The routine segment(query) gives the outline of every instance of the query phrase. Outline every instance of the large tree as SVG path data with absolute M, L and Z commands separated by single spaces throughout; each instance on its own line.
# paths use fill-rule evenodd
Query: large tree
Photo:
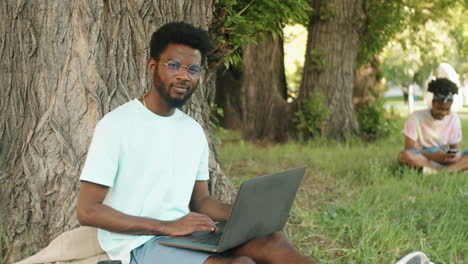
M 227 61 L 236 69 L 225 71 L 218 81 L 218 102 L 223 108 L 225 113 L 224 124 L 231 128 L 240 128 L 244 137 L 250 139 L 256 139 L 281 141 L 287 138 L 293 128 L 292 121 L 294 105 L 287 102 L 287 89 L 283 62 L 284 58 L 282 34 L 282 26 L 289 21 L 304 22 L 307 18 L 308 5 L 306 0 L 286 0 L 256 1 L 244 0 L 238 1 L 220 0 L 220 9 L 228 14 L 220 28 L 222 42 L 231 47 L 232 51 Z
M 242 114 L 242 118 L 243 122 L 242 131 L 245 138 L 270 140 L 277 141 L 282 141 L 286 139 L 291 128 L 292 112 L 292 104 L 288 104 L 287 99 L 287 90 L 284 66 L 284 55 L 282 38 L 278 37 L 275 38 L 272 33 L 267 32 L 254 43 L 248 43 L 243 45 L 243 57 L 242 64 L 243 74 L 241 90 Z
M 227 129 L 238 129 L 242 127 L 242 105 L 241 101 L 242 71 L 237 67 L 221 67 L 218 71 L 217 75 L 215 100 L 216 106 L 222 108 L 222 114 L 218 116 L 219 120 L 219 125 Z
M 360 35 L 363 31 L 365 16 L 363 8 L 364 0 L 311 0 L 311 6 L 315 11 L 311 17 L 308 27 L 308 36 L 302 82 L 300 92 L 300 97 L 306 100 L 313 90 L 323 95 L 331 111 L 328 119 L 325 123 L 324 132 L 326 137 L 343 138 L 357 132 L 358 128 L 352 102 L 353 78 L 355 70 L 360 41 Z
M 287 91 L 283 59 L 283 40 L 279 37 L 274 37 L 271 32 L 265 32 L 262 35 L 258 34 L 255 42 L 246 43 L 242 44 L 242 64 L 225 69 L 221 69 L 217 77 L 216 103 L 223 109 L 222 126 L 229 129 L 241 129 L 244 139 L 257 139 L 277 141 L 282 141 L 287 138 L 292 118 L 292 104 L 287 103 Z
M 142 95 L 149 87 L 150 77 L 145 67 L 149 50 L 148 43 L 152 32 L 165 23 L 173 21 L 185 21 L 208 30 L 212 27 L 214 0 L 172 0 L 93 1 L 89 0 L 65 1 L 59 0 L 47 1 L 43 0 L 31 1 L 4 0 L 0 2 L 0 114 L 0 262 L 8 263 L 35 252 L 60 233 L 77 226 L 75 211 L 79 176 L 96 123 L 105 114 L 120 105 Z M 213 69 L 209 68 L 216 55 L 208 57 L 208 66 L 197 91 L 184 110 L 199 121 L 205 128 L 208 136 L 209 101 L 214 93 Z M 224 175 L 212 150 L 210 164 L 212 192 L 223 200 L 231 200 L 233 196 L 231 185 Z

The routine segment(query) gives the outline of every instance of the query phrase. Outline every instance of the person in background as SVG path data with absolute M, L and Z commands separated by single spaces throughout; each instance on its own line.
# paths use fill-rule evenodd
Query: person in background
M 468 169 L 468 159 L 467 152 L 460 152 L 460 144 L 462 137 L 462 129 L 460 120 L 457 114 L 451 111 L 454 95 L 458 93 L 458 88 L 456 84 L 445 78 L 439 78 L 430 82 L 428 92 L 433 93 L 432 106 L 427 109 L 417 111 L 411 114 L 406 121 L 403 131 L 405 138 L 405 143 L 404 150 L 399 153 L 398 160 L 401 165 L 422 169 L 423 173 L 434 173 L 442 169 L 450 173 Z
M 405 103 L 408 103 L 409 89 L 409 84 L 406 82 L 404 82 L 401 89 L 402 89 L 403 97 Z

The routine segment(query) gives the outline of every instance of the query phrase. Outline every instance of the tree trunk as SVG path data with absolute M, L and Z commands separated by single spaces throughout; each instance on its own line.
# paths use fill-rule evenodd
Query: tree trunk
M 376 62 L 370 62 L 357 68 L 355 72 L 353 84 L 353 103 L 356 110 L 356 107 L 365 106 L 371 99 L 379 98 L 383 96 L 384 90 L 381 84 Z
M 36 252 L 60 233 L 77 226 L 75 211 L 79 176 L 96 123 L 105 114 L 120 105 L 143 94 L 149 86 L 151 78 L 146 69 L 146 63 L 149 51 L 148 45 L 151 34 L 160 26 L 171 21 L 185 21 L 209 30 L 212 24 L 214 0 L 114 1 L 77 0 L 73 1 L 44 1 L 4 0 L 0 4 L 0 113 L 0 262 L 9 263 Z M 212 69 L 208 69 L 198 89 L 185 109 L 203 125 L 208 136 L 209 101 L 213 98 L 215 86 Z M 223 174 L 216 159 L 214 148 L 211 143 L 211 188 L 215 196 L 224 200 L 233 200 L 232 186 Z
M 365 15 L 363 9 L 364 0 L 312 0 L 311 4 L 316 13 L 311 17 L 308 29 L 308 37 L 302 83 L 299 96 L 301 100 L 305 99 L 311 91 L 318 91 L 323 95 L 331 111 L 329 118 L 326 122 L 324 129 L 325 136 L 333 138 L 343 138 L 357 132 L 358 127 L 352 103 L 353 79 L 359 45 L 359 35 L 363 28 Z
M 240 129 L 242 126 L 242 119 L 241 96 L 242 75 L 242 71 L 240 69 L 233 67 L 227 68 L 223 67 L 217 72 L 216 88 L 217 86 L 216 92 L 215 101 L 218 107 L 221 107 L 223 110 L 223 115 L 221 118 L 221 127 L 228 129 Z
M 287 102 L 287 91 L 285 74 L 284 69 L 284 60 L 283 42 L 280 37 L 274 38 L 271 33 L 265 33 L 265 38 L 257 37 L 257 43 L 243 44 L 242 80 L 241 95 L 243 128 L 242 128 L 243 136 L 248 139 L 257 139 L 279 141 L 284 141 L 288 136 L 292 122 L 292 111 L 290 106 Z

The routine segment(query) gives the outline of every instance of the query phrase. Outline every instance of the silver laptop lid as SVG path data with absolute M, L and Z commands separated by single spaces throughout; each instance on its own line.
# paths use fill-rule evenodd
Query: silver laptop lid
M 254 238 L 264 236 L 273 232 L 282 230 L 286 222 L 296 194 L 302 179 L 305 172 L 305 167 L 298 167 L 300 168 L 291 169 L 269 175 L 257 177 L 243 182 L 240 187 L 230 218 L 227 223 L 218 248 L 218 252 L 222 252 L 226 250 L 246 242 Z

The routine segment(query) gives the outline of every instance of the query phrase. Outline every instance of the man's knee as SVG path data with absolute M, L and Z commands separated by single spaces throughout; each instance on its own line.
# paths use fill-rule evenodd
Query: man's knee
M 286 235 L 284 233 L 280 232 L 274 232 L 264 237 L 263 251 L 264 249 L 268 252 L 276 251 L 280 249 L 285 249 L 292 245 L 290 241 Z
M 240 257 L 237 257 L 233 259 L 232 260 L 231 264 L 255 264 L 255 263 L 251 258 L 244 256 Z
M 400 152 L 398 156 L 398 160 L 401 164 L 408 165 L 413 165 L 413 164 L 415 160 L 421 157 L 425 157 L 422 154 L 414 152 L 415 151 L 409 150 L 404 150 Z
M 274 232 L 266 236 L 267 240 L 269 240 L 275 242 L 284 242 L 289 241 L 288 237 L 282 232 Z
M 206 264 L 257 264 L 250 258 L 245 256 L 230 258 L 226 258 L 218 256 L 211 256 L 203 263 Z
M 398 161 L 403 164 L 404 164 L 409 160 L 409 156 L 410 156 L 409 150 L 404 150 L 400 152 L 398 156 Z

